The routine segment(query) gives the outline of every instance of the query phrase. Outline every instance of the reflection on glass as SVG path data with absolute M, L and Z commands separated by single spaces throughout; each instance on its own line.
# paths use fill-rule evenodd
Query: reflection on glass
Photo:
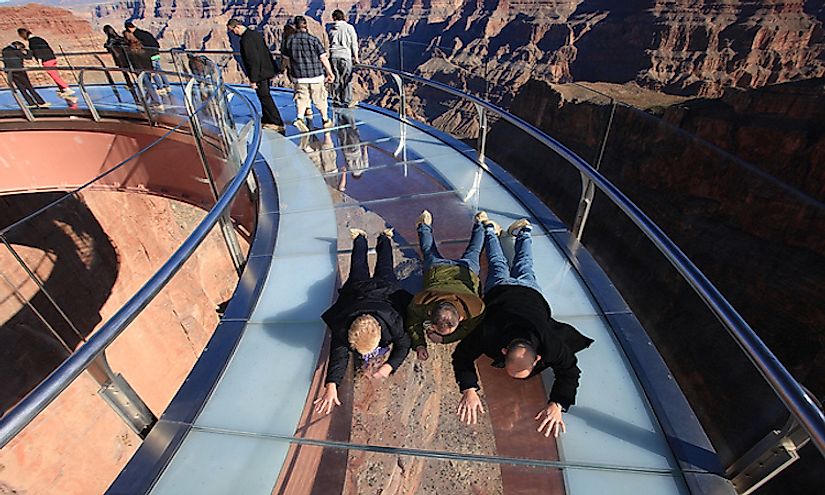
M 369 166 L 369 159 L 366 146 L 362 144 L 359 131 L 352 110 L 348 109 L 339 109 L 335 112 L 338 117 L 338 127 L 337 134 L 344 157 L 345 165 L 338 189 L 344 192 L 346 185 L 346 178 L 347 172 L 351 172 L 354 179 L 359 179 Z

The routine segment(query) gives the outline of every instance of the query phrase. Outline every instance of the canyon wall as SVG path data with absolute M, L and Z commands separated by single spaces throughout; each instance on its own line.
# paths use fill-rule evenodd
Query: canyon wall
M 570 101 L 546 83 L 534 81 L 525 86 L 512 103 L 512 111 L 563 143 L 590 162 L 656 222 L 719 289 L 797 379 L 818 397 L 825 397 L 825 308 L 821 289 L 825 284 L 825 172 L 821 160 L 825 137 L 825 80 L 818 79 L 748 91 L 731 90 L 720 99 L 694 99 L 659 110 L 662 118 L 626 106 L 616 106 L 602 155 L 600 151 L 612 108 L 595 102 Z M 726 464 L 731 462 L 772 429 L 783 425 L 789 414 L 726 331 L 661 254 L 605 196 L 597 192 L 582 241 L 600 263 L 644 325 L 699 417 Z M 571 225 L 581 189 L 579 174 L 553 153 L 505 123 L 497 123 L 489 134 L 488 156 L 510 171 Z M 794 484 L 808 490 L 822 477 L 822 459 L 813 452 L 807 458 L 809 468 L 795 475 Z
M 635 82 L 646 87 L 679 94 L 717 96 L 727 87 L 755 88 L 775 83 L 824 76 L 823 0 L 722 1 L 666 0 L 543 0 L 518 2 L 486 0 L 421 2 L 416 0 L 339 2 L 263 2 L 259 0 L 221 1 L 122 0 L 96 7 L 96 22 L 118 25 L 132 16 L 160 35 L 167 46 L 185 45 L 189 48 L 229 48 L 224 23 L 231 16 L 261 27 L 273 45 L 287 17 L 301 13 L 315 19 L 310 29 L 320 31 L 318 21 L 329 22 L 333 8 L 345 9 L 363 39 L 367 61 L 399 65 L 397 39 L 411 43 L 403 48 L 404 68 L 461 82 L 484 75 L 494 84 L 515 93 L 531 77 L 553 82 L 582 81 Z M 442 62 L 426 69 L 419 66 L 434 57 Z

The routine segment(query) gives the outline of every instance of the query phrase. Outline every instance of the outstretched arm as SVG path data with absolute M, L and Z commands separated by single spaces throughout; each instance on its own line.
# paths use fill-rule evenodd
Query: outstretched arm
M 426 318 L 426 307 L 415 303 L 410 303 L 407 310 L 406 329 L 409 335 L 411 347 L 415 350 L 418 355 L 419 359 L 426 359 L 426 357 L 422 357 L 422 352 L 426 354 L 426 343 L 424 333 L 423 323 Z
M 481 333 L 475 332 L 465 339 L 461 341 L 453 352 L 452 361 L 455 377 L 462 395 L 457 408 L 457 414 L 462 422 L 469 424 L 476 424 L 478 416 L 485 413 L 478 393 L 478 378 L 475 367 L 475 360 L 482 354 Z

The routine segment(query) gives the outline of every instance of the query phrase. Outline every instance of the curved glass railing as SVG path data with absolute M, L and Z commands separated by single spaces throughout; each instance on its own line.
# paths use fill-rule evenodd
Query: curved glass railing
M 65 148 L 66 164 L 72 171 L 51 182 L 36 170 L 20 172 L 19 193 L 6 203 L 7 225 L 0 230 L 1 276 L 5 306 L 6 326 L 24 328 L 31 339 L 14 344 L 15 354 L 28 362 L 23 378 L 4 387 L 4 414 L 0 420 L 0 445 L 10 452 L 19 448 L 41 452 L 44 467 L 61 461 L 66 472 L 74 472 L 72 449 L 85 449 L 98 438 L 110 439 L 119 452 L 100 454 L 98 470 L 89 480 L 109 475 L 99 488 L 103 489 L 113 479 L 171 399 L 202 350 L 219 317 L 208 303 L 228 300 L 238 283 L 255 229 L 257 190 L 250 174 L 261 139 L 257 110 L 245 97 L 223 83 L 214 66 L 196 76 L 187 72 L 158 105 L 149 105 L 142 96 L 143 87 L 91 83 L 98 79 L 142 76 L 112 68 L 72 67 L 77 75 L 76 95 L 61 106 L 55 92 L 41 89 L 42 97 L 55 103 L 47 108 L 29 108 L 16 91 L 0 91 L 0 111 L 6 117 L 23 116 L 35 125 L 10 131 L 22 142 Z M 157 342 L 157 325 L 181 327 L 178 338 Z M 244 106 L 251 119 L 242 127 L 229 114 L 229 104 Z M 174 359 L 161 365 L 151 359 L 151 348 Z M 74 165 L 72 153 L 97 162 L 88 167 Z M 98 388 L 103 401 L 89 401 L 86 392 Z M 60 125 L 62 116 L 73 119 L 69 128 Z M 206 304 L 205 313 L 187 315 Z M 156 346 L 171 346 L 176 352 L 158 350 Z M 185 301 L 191 297 L 200 298 L 197 305 Z M 42 68 L 29 68 L 25 71 L 37 74 Z
M 802 205 L 804 221 L 816 226 L 825 211 L 819 204 L 742 166 L 741 161 L 669 126 L 667 122 L 584 87 L 571 99 L 588 103 L 582 120 L 560 111 L 540 113 L 529 94 L 510 103 L 511 113 L 467 93 L 482 94 L 471 85 L 461 90 L 414 75 L 382 67 L 360 66 L 356 74 L 356 94 L 362 101 L 396 111 L 401 119 L 414 119 L 472 145 L 479 163 L 487 167 L 485 157 L 512 173 L 549 205 L 574 236 L 559 234 L 557 241 L 573 254 L 582 243 L 600 262 L 644 326 L 678 380 L 726 466 L 741 458 L 769 430 L 784 423 L 783 411 L 790 410 L 822 451 L 825 423 L 813 396 L 805 391 L 734 308 L 746 305 L 753 294 L 740 293 L 721 278 L 711 283 L 707 275 L 712 256 L 702 246 L 725 245 L 735 257 L 742 258 L 743 246 L 716 236 L 711 229 L 687 239 L 691 226 L 672 221 L 690 211 L 694 197 L 677 197 L 663 188 L 652 195 L 658 184 L 647 184 L 631 158 L 644 157 L 648 163 L 684 164 L 669 155 L 672 145 L 655 151 L 627 136 L 660 134 L 678 145 L 698 144 L 710 183 L 715 170 L 726 170 L 737 180 L 777 199 L 766 204 L 776 204 L 791 197 L 794 204 Z M 784 250 L 806 242 L 798 228 Z M 724 284 L 724 292 L 738 297 L 733 305 L 714 287 Z M 225 61 L 232 60 L 232 52 L 214 52 Z M 748 320 L 763 321 L 759 312 L 747 313 Z M 512 114 L 539 122 L 540 129 Z M 741 425 L 759 425 L 743 435 Z M 769 267 L 771 276 L 782 271 L 783 266 Z M 728 206 L 743 198 L 727 198 Z M 817 393 L 819 383 L 806 384 Z M 734 338 L 730 340 L 721 337 L 726 331 Z M 485 95 L 495 90 L 487 87 Z

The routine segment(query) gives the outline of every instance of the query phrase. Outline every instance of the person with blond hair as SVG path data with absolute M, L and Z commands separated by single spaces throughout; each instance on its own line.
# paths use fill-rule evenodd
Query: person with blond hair
M 350 270 L 347 280 L 339 291 L 337 301 L 321 316 L 331 330 L 331 347 L 323 396 L 314 402 L 316 413 L 330 413 L 335 406 L 342 405 L 337 394 L 347 368 L 351 351 L 357 354 L 362 369 L 373 379 L 385 379 L 402 364 L 410 349 L 410 340 L 404 328 L 403 314 L 413 295 L 402 289 L 395 274 L 391 241 L 393 229 L 387 229 L 378 236 L 376 247 L 377 257 L 374 275 L 370 276 L 367 255 L 368 245 L 365 231 L 358 229 L 351 229 L 353 240 Z

